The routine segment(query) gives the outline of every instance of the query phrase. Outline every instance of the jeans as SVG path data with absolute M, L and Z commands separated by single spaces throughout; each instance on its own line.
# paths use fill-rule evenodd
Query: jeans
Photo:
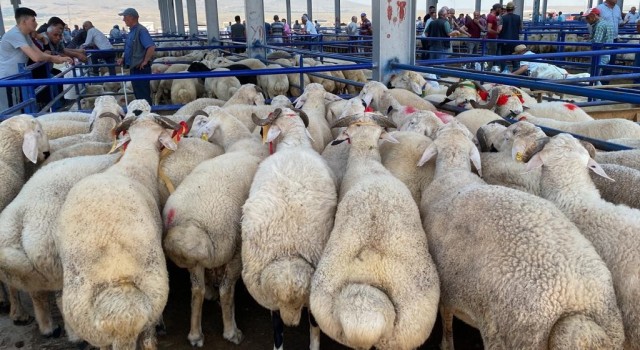
M 148 80 L 141 80 L 139 81 L 132 81 L 132 85 L 136 99 L 145 99 L 151 106 L 152 104 L 151 93 L 151 89 L 150 84 Z M 133 66 L 130 70 L 130 75 L 136 75 L 151 74 L 151 65 L 147 64 L 144 69 L 133 68 Z

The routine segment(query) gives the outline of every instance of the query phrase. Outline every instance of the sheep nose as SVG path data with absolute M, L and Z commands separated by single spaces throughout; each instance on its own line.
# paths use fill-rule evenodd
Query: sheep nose
M 50 156 L 50 152 L 46 151 L 44 153 L 43 151 L 44 157 L 46 159 Z

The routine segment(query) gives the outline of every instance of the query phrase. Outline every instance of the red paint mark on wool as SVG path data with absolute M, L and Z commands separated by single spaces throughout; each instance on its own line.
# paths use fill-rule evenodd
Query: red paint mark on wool
M 506 104 L 509 98 L 509 96 L 505 95 L 500 95 L 497 101 L 497 105 L 500 106 L 502 106 Z
M 572 111 L 577 109 L 579 107 L 573 104 L 567 103 L 563 105 L 568 109 Z
M 520 116 L 518 119 L 517 117 L 518 121 L 525 121 L 527 120 L 526 116 Z
M 486 91 L 479 91 L 478 94 L 482 100 L 486 101 L 488 99 L 489 93 Z
M 446 113 L 436 111 L 435 114 L 442 122 L 446 124 L 450 122 L 450 121 L 454 119 L 452 116 Z
M 175 216 L 175 208 L 171 208 L 168 213 L 167 216 L 167 224 L 168 226 L 172 224 L 174 220 Z
M 407 114 L 411 114 L 416 112 L 417 111 L 414 107 L 410 106 L 406 106 L 405 109 L 405 113 Z
M 373 107 L 370 106 L 365 108 L 365 112 L 374 112 L 374 111 Z

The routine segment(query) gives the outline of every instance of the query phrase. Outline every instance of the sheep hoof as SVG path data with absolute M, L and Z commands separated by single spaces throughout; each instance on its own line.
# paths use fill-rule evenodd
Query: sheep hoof
M 10 311 L 10 305 L 8 302 L 4 301 L 0 302 L 0 314 L 8 314 Z
M 57 326 L 57 327 L 47 334 L 43 334 L 44 337 L 47 338 L 60 338 L 60 337 L 62 334 L 62 328 L 59 326 Z
M 203 347 L 204 342 L 204 338 L 202 334 L 200 334 L 197 338 L 193 339 L 189 336 L 189 340 L 193 348 L 194 347 Z
M 224 338 L 229 341 L 237 345 L 241 343 L 244 337 L 243 338 L 243 333 L 239 329 L 235 329 L 235 332 L 230 335 L 223 335 Z
M 85 341 L 81 341 L 81 342 L 76 344 L 76 348 L 79 350 L 87 350 L 91 348 L 90 344 L 89 343 Z
M 26 326 L 31 324 L 35 319 L 31 316 L 29 314 L 26 319 L 22 320 L 13 320 L 13 324 L 17 326 Z
M 155 327 L 156 335 L 159 336 L 166 336 L 167 334 L 166 326 L 163 320 L 161 320 Z

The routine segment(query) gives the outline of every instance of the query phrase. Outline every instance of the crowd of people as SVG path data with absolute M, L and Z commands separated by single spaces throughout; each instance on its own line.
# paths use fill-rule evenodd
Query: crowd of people
M 0 78 L 14 76 L 20 72 L 20 68 L 39 62 L 46 62 L 54 64 L 89 63 L 94 65 L 92 72 L 98 76 L 98 64 L 104 62 L 110 75 L 116 75 L 116 65 L 123 65 L 129 69 L 131 75 L 151 73 L 150 63 L 156 48 L 147 29 L 138 22 L 139 15 L 135 9 L 129 8 L 119 14 L 130 31 L 129 36 L 116 24 L 110 31 L 109 38 L 89 21 L 85 21 L 81 28 L 76 24 L 73 31 L 60 17 L 52 17 L 38 28 L 36 19 L 37 15 L 31 8 L 22 7 L 15 10 L 16 25 L 8 31 L 0 40 L 0 59 L 3 63 L 0 67 Z M 0 88 L 0 112 L 23 101 L 18 88 Z M 152 102 L 149 81 L 132 81 L 136 98 Z M 31 69 L 32 78 L 47 78 L 62 72 L 48 64 L 44 64 Z M 61 90 L 59 86 L 53 85 L 37 94 L 36 101 L 40 109 L 52 100 L 50 89 L 54 89 L 56 94 Z M 118 59 L 113 47 L 113 43 L 124 43 L 124 56 Z M 91 49 L 95 50 L 89 56 L 86 51 Z

